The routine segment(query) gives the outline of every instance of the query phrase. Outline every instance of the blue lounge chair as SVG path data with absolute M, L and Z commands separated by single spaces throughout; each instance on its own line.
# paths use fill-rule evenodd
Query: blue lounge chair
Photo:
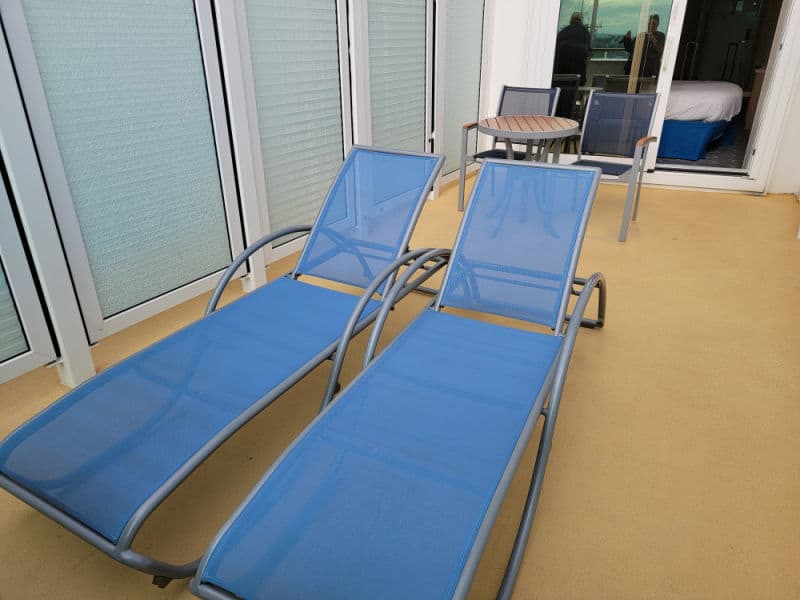
M 373 320 L 380 302 L 369 299 L 390 287 L 397 269 L 423 252 L 405 253 L 415 223 L 444 159 L 436 155 L 394 152 L 355 147 L 344 162 L 313 227 L 289 227 L 254 242 L 226 271 L 212 297 L 204 318 L 110 368 L 74 390 L 12 433 L 0 446 L 0 485 L 121 563 L 154 575 L 154 583 L 163 587 L 171 579 L 191 576 L 199 560 L 180 565 L 165 563 L 131 550 L 132 542 L 145 518 L 213 451 L 246 422 L 333 353 L 358 297 L 297 280 L 300 275 L 309 275 L 364 288 L 367 307 L 356 328 L 362 329 Z M 295 270 L 215 312 L 216 304 L 224 287 L 248 256 L 275 239 L 305 231 L 311 231 Z
M 206 553 L 191 585 L 193 593 L 208 599 L 249 598 L 464 598 L 497 514 L 538 418 L 544 416 L 544 426 L 527 503 L 500 597 L 511 595 L 541 488 L 564 380 L 581 318 L 594 287 L 600 289 L 598 325 L 602 325 L 605 300 L 603 278 L 598 272 L 586 280 L 571 316 L 566 314 L 577 261 L 600 170 L 491 160 L 483 164 L 454 248 L 439 297 L 373 361 L 372 354 L 393 300 L 424 260 L 449 253 L 438 249 L 420 257 L 395 283 L 379 312 L 365 354 L 365 369 L 338 395 L 270 469 L 218 535 Z M 447 308 L 490 313 L 544 326 L 544 333 L 493 324 L 442 310 Z M 337 359 L 328 389 L 327 401 L 342 362 Z M 337 352 L 345 351 L 350 335 L 346 331 Z

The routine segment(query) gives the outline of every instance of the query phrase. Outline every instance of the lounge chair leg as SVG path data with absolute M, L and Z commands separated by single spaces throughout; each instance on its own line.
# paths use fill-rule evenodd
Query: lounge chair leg
M 168 584 L 172 581 L 172 578 L 165 576 L 155 575 L 153 577 L 152 584 L 162 589 L 166 588 Z
M 340 381 L 337 381 L 334 390 L 334 394 L 338 394 L 340 391 L 342 386 L 341 385 Z
M 499 600 L 510 600 L 515 584 L 521 565 L 541 492 L 545 471 L 553 436 L 555 421 L 555 414 L 551 414 L 550 411 L 557 411 L 558 402 L 553 403 L 551 398 L 550 407 L 544 410 L 545 421 L 542 436 L 540 441 L 530 486 L 524 509 L 511 554 L 497 598 Z

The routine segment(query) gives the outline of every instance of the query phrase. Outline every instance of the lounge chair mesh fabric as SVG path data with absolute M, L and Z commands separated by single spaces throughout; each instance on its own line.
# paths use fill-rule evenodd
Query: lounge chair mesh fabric
M 585 203 L 579 200 L 586 197 L 594 182 L 594 173 L 590 171 L 530 169 L 524 170 L 496 164 L 477 183 L 473 199 L 488 197 L 493 200 L 470 211 L 465 217 L 464 231 L 451 261 L 441 305 L 492 313 L 535 322 L 554 327 L 564 291 L 564 283 Z M 564 202 L 563 198 L 576 198 L 575 202 Z
M 330 201 L 323 207 L 308 245 L 298 263 L 297 272 L 365 288 L 387 266 L 397 257 L 397 249 L 408 229 L 424 185 L 437 163 L 438 156 L 404 155 L 372 152 L 356 149 L 351 153 L 352 167 L 338 177 L 330 192 Z
M 204 581 L 216 584 L 242 598 L 445 598 L 451 595 L 484 514 L 559 347 L 561 338 L 501 327 L 444 313 L 425 311 L 333 406 L 284 460 L 217 545 L 202 575 Z
M 216 434 L 290 377 L 299 377 L 332 352 L 359 297 L 283 277 L 251 293 L 97 375 L 22 426 L 0 445 L 0 473 L 116 544 L 133 512 Z M 404 155 L 354 148 L 344 164 L 315 229 L 308 239 L 303 266 L 316 275 L 359 285 L 368 280 L 366 271 L 380 270 L 406 250 L 402 243 L 419 211 L 422 194 L 441 159 L 435 156 Z M 380 304 L 371 301 L 365 315 L 373 313 Z M 359 272 L 362 260 L 368 267 Z
M 305 432 L 260 484 L 210 548 L 195 579 L 242 598 L 449 598 L 455 589 L 487 511 L 524 430 L 538 417 L 563 337 L 510 328 L 429 309 L 414 320 Z M 443 303 L 536 320 L 549 325 L 568 288 L 570 255 L 597 176 L 594 172 L 558 168 L 490 162 L 484 166 L 450 263 Z
M 336 341 L 358 298 L 282 277 L 107 370 L 25 425 L 0 447 L 0 468 L 2 472 L 114 542 L 137 507 L 211 436 L 326 347 Z

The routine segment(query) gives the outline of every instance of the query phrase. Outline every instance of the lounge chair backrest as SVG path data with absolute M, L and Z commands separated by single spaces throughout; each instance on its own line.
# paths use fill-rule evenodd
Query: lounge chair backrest
M 560 330 L 590 209 L 600 174 L 600 170 L 518 162 L 487 161 L 480 172 L 454 247 L 438 306 L 481 311 L 541 324 Z
M 633 158 L 637 141 L 649 134 L 657 98 L 657 94 L 636 94 L 601 92 L 595 92 L 591 94 L 584 121 L 580 153 L 613 155 Z
M 442 158 L 436 155 L 386 151 L 354 147 L 349 154 L 322 207 L 296 267 L 295 274 L 306 274 L 365 288 L 381 271 L 406 250 L 413 225 L 419 215 L 432 180 L 438 172 Z

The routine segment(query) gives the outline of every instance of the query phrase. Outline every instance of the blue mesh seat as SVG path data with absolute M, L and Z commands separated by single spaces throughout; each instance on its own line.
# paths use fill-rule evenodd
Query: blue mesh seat
M 602 169 L 602 174 L 628 183 L 627 197 L 618 241 L 625 242 L 630 220 L 636 220 L 648 147 L 658 139 L 649 135 L 657 101 L 657 94 L 636 94 L 601 92 L 593 92 L 590 96 L 587 105 L 577 160 L 575 165 Z M 620 157 L 628 160 L 621 162 L 595 159 L 596 155 Z M 593 155 L 588 159 L 582 155 Z
M 208 455 L 253 416 L 332 354 L 359 297 L 301 281 L 296 278 L 306 275 L 366 288 L 365 298 L 384 291 L 397 269 L 409 259 L 405 252 L 414 225 L 443 160 L 437 156 L 354 148 L 345 160 L 313 227 L 287 228 L 259 240 L 238 257 L 224 275 L 203 318 L 97 375 L 16 430 L 0 446 L 0 485 L 120 561 L 159 577 L 162 584 L 172 577 L 187 577 L 195 571 L 198 562 L 172 566 L 134 552 L 130 546 L 139 527 L 152 510 Z M 271 241 L 306 229 L 311 231 L 295 271 L 214 312 L 221 290 L 247 257 Z M 358 327 L 362 330 L 373 318 L 381 302 L 369 299 Z
M 560 91 L 559 87 L 547 88 L 534 88 L 510 86 L 504 85 L 501 91 L 497 112 L 497 116 L 518 115 L 553 115 L 559 102 Z M 494 136 L 491 149 L 471 154 L 467 150 L 467 142 L 470 131 L 478 126 L 476 122 L 464 126 L 462 133 L 462 145 L 463 155 L 460 162 L 459 183 L 459 209 L 463 209 L 466 171 L 467 164 L 472 161 L 478 161 L 488 159 L 508 159 L 507 148 L 497 148 L 498 139 Z M 525 160 L 526 152 L 513 150 L 513 160 Z M 541 151 L 541 145 L 537 151 Z
M 510 593 L 529 532 L 543 478 L 565 374 L 583 311 L 592 291 L 602 280 L 598 273 L 587 280 L 572 316 L 566 314 L 577 259 L 600 173 L 595 170 L 521 163 L 487 161 L 481 170 L 435 304 L 416 318 L 313 422 L 262 479 L 211 544 L 192 583 L 193 592 L 203 598 L 464 598 L 495 518 L 538 417 L 546 416 L 532 487 L 503 588 Z M 456 308 L 506 316 L 554 329 L 552 334 L 487 323 L 445 310 Z M 368 361 L 391 303 L 389 299 L 381 308 L 367 351 Z

